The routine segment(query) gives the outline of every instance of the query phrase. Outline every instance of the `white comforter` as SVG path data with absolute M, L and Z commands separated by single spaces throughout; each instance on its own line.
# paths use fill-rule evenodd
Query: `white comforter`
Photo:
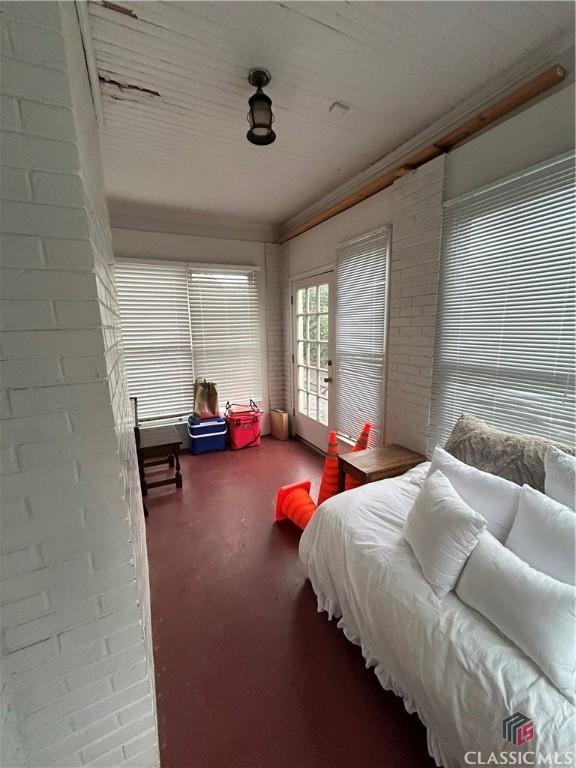
M 403 524 L 430 464 L 425 463 L 398 478 L 373 483 L 339 495 L 321 505 L 302 535 L 299 554 L 318 598 L 318 608 L 340 619 L 338 625 L 350 640 L 360 645 L 368 666 L 373 666 L 382 686 L 403 697 L 407 710 L 418 714 L 428 730 L 428 747 L 437 764 L 449 767 L 485 763 L 493 753 L 510 752 L 562 753 L 554 765 L 573 765 L 576 718 L 574 708 L 523 653 L 477 613 L 461 603 L 453 592 L 439 600 L 422 575 L 421 570 L 402 534 Z M 502 739 L 502 718 L 519 711 L 534 719 L 537 738 L 519 749 Z M 526 754 L 527 764 L 544 765 L 542 759 Z

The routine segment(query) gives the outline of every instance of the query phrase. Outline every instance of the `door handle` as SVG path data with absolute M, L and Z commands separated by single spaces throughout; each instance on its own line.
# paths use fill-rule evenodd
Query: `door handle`
M 325 377 L 327 378 L 323 378 L 323 382 L 326 383 L 331 383 L 333 381 L 332 377 Z

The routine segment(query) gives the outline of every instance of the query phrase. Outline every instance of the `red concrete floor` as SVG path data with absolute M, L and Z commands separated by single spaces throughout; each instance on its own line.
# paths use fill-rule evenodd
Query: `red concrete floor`
M 315 497 L 323 461 L 300 443 L 265 438 L 259 448 L 182 458 L 184 489 L 153 488 L 146 499 L 150 514 L 147 524 L 151 582 L 153 627 L 162 768 L 372 768 L 423 768 L 434 765 L 427 754 L 425 731 L 415 716 L 407 715 L 400 699 L 381 689 L 374 674 L 366 669 L 359 649 L 348 642 L 326 615 L 317 613 L 315 598 L 298 559 L 299 531 L 290 523 L 272 524 L 272 505 L 277 486 L 311 477 Z

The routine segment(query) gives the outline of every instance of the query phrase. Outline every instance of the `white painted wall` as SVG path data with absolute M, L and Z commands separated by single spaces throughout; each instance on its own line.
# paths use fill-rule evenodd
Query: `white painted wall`
M 390 267 L 389 312 L 387 347 L 387 371 L 385 425 L 385 443 L 399 443 L 422 453 L 426 454 L 431 394 L 433 356 L 443 204 L 445 156 L 440 156 L 400 179 L 393 185 L 394 205 Z
M 332 218 L 294 239 L 287 245 L 290 277 L 323 267 L 335 262 L 335 251 L 337 243 L 375 229 L 392 222 L 393 199 L 392 190 L 388 188 L 346 211 Z
M 282 251 L 282 247 L 274 244 L 266 244 L 266 307 L 267 351 L 268 355 L 267 364 L 267 375 L 270 409 L 285 409 L 287 400 L 286 383 L 284 372 L 284 310 L 283 303 L 287 282 L 287 262 Z
M 3 4 L 0 19 L 2 38 L 2 189 L 1 248 L 2 334 L 1 515 L 2 533 L 0 567 L 2 614 L 3 751 L 7 725 L 10 754 L 1 756 L 4 765 L 51 766 L 155 766 L 159 764 L 145 533 L 126 383 L 120 351 L 118 315 L 112 272 L 111 237 L 103 186 L 97 133 L 74 3 L 14 2 Z
M 251 265 L 265 267 L 265 244 L 260 242 L 157 232 L 143 231 L 132 229 L 112 228 L 113 251 L 116 258 L 123 257 L 177 260 L 236 265 Z
M 176 208 L 165 205 L 157 205 L 136 201 L 120 200 L 110 197 L 109 202 L 110 218 L 113 229 L 142 230 L 153 232 L 178 234 L 208 238 L 237 240 L 257 242 L 273 242 L 277 236 L 277 227 L 269 224 L 238 219 L 231 216 L 226 217 L 195 212 L 188 209 Z
M 446 162 L 446 199 L 453 198 L 574 149 L 575 137 L 575 87 L 573 82 L 564 88 L 552 94 L 449 153 Z

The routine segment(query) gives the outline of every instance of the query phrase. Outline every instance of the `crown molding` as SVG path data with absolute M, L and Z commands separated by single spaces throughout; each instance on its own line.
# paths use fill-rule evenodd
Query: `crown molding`
M 413 138 L 398 147 L 381 159 L 333 190 L 280 225 L 280 239 L 325 209 L 335 205 L 340 201 L 394 168 L 402 158 L 410 154 L 414 154 L 431 144 L 438 135 L 449 132 L 497 99 L 503 97 L 506 93 L 527 83 L 538 71 L 547 66 L 558 64 L 568 71 L 566 77 L 558 89 L 574 82 L 574 30 L 569 30 L 551 43 L 536 50 L 509 69 L 505 75 L 489 83 L 444 116 L 420 132 Z M 545 98 L 554 90 L 548 92 L 540 98 Z M 493 128 L 496 123 L 492 123 L 487 129 Z M 524 107 L 511 114 L 521 111 Z

